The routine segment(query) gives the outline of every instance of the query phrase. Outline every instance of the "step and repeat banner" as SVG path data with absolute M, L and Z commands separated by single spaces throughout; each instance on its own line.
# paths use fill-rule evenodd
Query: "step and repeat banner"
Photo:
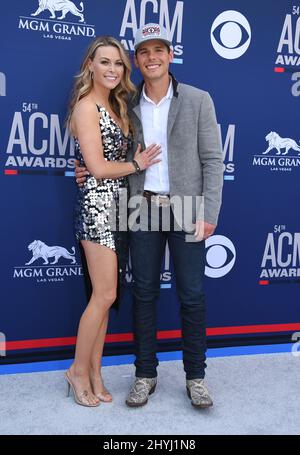
M 214 100 L 223 143 L 224 173 L 223 205 L 216 233 L 206 243 L 207 332 L 210 340 L 232 338 L 237 344 L 248 338 L 261 343 L 265 336 L 291 335 L 300 328 L 300 210 L 299 206 L 300 174 L 300 2 L 291 0 L 238 1 L 220 0 L 112 0 L 108 2 L 100 0 L 23 0 L 4 3 L 1 8 L 0 47 L 1 256 L 0 263 L 1 288 L 0 341 L 6 340 L 6 352 L 2 349 L 0 360 L 5 361 L 14 355 L 25 359 L 29 353 L 62 350 L 74 345 L 79 319 L 86 305 L 83 274 L 79 250 L 73 234 L 74 174 L 74 144 L 64 126 L 67 106 L 74 77 L 89 43 L 97 35 L 110 34 L 120 39 L 132 57 L 133 35 L 139 26 L 151 21 L 158 22 L 168 29 L 172 37 L 175 55 L 171 70 L 178 80 L 209 91 Z M 158 304 L 159 340 L 180 342 L 180 319 L 171 259 L 167 249 L 161 272 L 161 294 Z M 125 302 L 118 313 L 111 311 L 107 341 L 113 353 L 132 340 L 131 307 L 131 269 L 128 265 Z M 141 81 L 137 71 L 132 75 L 135 82 Z

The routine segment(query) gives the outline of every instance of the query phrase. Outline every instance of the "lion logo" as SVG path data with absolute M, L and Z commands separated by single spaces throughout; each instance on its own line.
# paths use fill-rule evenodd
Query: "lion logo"
M 284 148 L 285 150 L 286 151 L 282 153 L 282 155 L 286 155 L 289 151 L 291 149 L 295 150 L 300 152 L 300 145 L 299 147 L 295 140 L 288 138 L 282 138 L 275 132 L 272 131 L 266 135 L 265 140 L 269 142 L 268 143 L 269 145 L 267 149 L 263 154 L 267 153 L 271 150 L 275 148 L 277 149 L 277 155 L 280 155 L 281 153 L 280 149 Z
M 43 242 L 39 240 L 35 240 L 28 245 L 28 249 L 32 252 L 32 259 L 24 265 L 29 265 L 41 257 L 44 261 L 44 265 L 49 264 L 48 258 L 55 257 L 54 261 L 50 264 L 52 265 L 57 263 L 60 257 L 63 257 L 72 261 L 72 265 L 76 263 L 75 254 L 75 249 L 76 248 L 72 247 L 72 253 L 69 253 L 66 248 L 58 246 L 48 246 Z
M 39 0 L 39 6 L 35 13 L 31 13 L 31 16 L 36 16 L 45 10 L 49 10 L 51 14 L 51 19 L 56 19 L 55 12 L 60 10 L 62 13 L 60 17 L 57 17 L 57 19 L 61 20 L 65 18 L 66 14 L 70 12 L 72 14 L 80 17 L 79 22 L 85 22 L 83 13 L 82 15 L 84 9 L 83 2 L 80 3 L 81 10 L 77 7 L 73 1 L 67 0 Z

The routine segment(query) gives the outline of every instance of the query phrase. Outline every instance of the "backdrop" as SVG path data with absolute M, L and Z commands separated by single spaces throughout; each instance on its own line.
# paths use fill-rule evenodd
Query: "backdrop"
M 300 2 L 295 0 L 234 1 L 152 0 L 71 1 L 47 0 L 23 0 L 5 3 L 1 6 L 0 33 L 0 66 L 1 238 L 0 274 L 2 282 L 0 322 L 1 339 L 6 339 L 6 357 L 2 351 L 1 362 L 23 361 L 35 357 L 68 356 L 73 348 L 79 320 L 86 304 L 80 254 L 74 237 L 72 220 L 75 185 L 73 176 L 74 147 L 64 127 L 66 109 L 73 80 L 88 45 L 95 35 L 110 34 L 120 39 L 132 55 L 134 32 L 146 22 L 157 21 L 169 30 L 173 40 L 175 60 L 171 70 L 178 80 L 209 91 L 214 100 L 222 137 L 224 161 L 224 182 L 223 205 L 216 234 L 206 242 L 207 333 L 210 345 L 273 342 L 289 338 L 293 332 L 300 329 L 299 318 L 300 249 L 299 200 L 300 149 L 299 142 L 300 50 Z M 160 349 L 178 348 L 180 341 L 180 319 L 171 262 L 167 250 L 161 277 L 161 294 L 158 307 Z M 106 353 L 130 352 L 132 339 L 131 310 L 131 271 L 128 267 L 126 300 L 119 313 L 111 312 L 106 348 Z M 44 243 L 46 253 L 52 245 L 58 247 L 56 256 L 47 253 L 44 258 L 35 254 L 32 243 L 37 240 Z M 134 73 L 134 82 L 140 81 L 140 74 Z

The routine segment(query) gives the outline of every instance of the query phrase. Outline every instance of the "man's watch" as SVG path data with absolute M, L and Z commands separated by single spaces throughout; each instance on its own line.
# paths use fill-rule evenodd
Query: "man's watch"
M 140 173 L 141 171 L 141 170 L 136 160 L 132 160 L 132 162 L 135 168 L 135 173 Z

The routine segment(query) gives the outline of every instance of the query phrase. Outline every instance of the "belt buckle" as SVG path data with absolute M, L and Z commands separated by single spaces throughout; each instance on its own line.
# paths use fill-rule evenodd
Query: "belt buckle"
M 168 207 L 170 203 L 169 198 L 168 196 L 160 195 L 156 195 L 155 198 L 155 202 L 158 207 Z

